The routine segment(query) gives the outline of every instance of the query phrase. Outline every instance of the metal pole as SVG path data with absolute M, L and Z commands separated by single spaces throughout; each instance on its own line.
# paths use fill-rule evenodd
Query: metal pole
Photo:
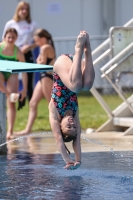
M 0 144 L 2 144 L 6 142 L 6 96 L 5 94 L 0 92 Z M 0 154 L 5 154 L 7 152 L 6 145 L 5 145 L 1 147 L 0 148 Z

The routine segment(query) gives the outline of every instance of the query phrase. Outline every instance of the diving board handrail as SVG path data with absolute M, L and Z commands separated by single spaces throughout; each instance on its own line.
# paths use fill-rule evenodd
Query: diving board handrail
M 116 63 L 110 68 L 105 72 L 103 72 L 105 73 L 101 75 L 102 78 L 104 78 L 106 73 L 106 75 L 107 75 L 113 71 L 115 69 L 121 64 L 125 61 L 133 54 L 133 50 L 127 54 L 126 53 L 126 57 L 125 55 L 121 60 Z
M 92 52 L 92 56 L 98 57 L 93 61 L 94 66 L 95 66 L 100 62 L 106 58 L 106 56 L 109 56 L 111 48 L 110 50 L 110 38 L 107 39 L 95 49 Z M 91 92 L 93 95 L 97 100 L 103 108 L 109 117 L 112 118 L 112 112 L 107 104 L 103 98 L 99 93 L 94 86 L 93 86 L 91 90 Z M 125 24 L 124 23 L 124 27 L 127 27 L 132 25 L 133 23 L 133 18 L 130 20 Z M 100 54 L 100 56 L 97 55 Z M 126 100 L 124 99 L 123 99 L 124 101 Z M 129 105 L 128 105 L 129 107 L 131 106 Z
M 92 52 L 92 56 L 94 56 L 96 54 L 106 46 L 109 45 L 110 42 L 110 38 L 107 39 L 100 45 L 94 50 Z M 127 22 L 127 23 L 123 25 L 123 27 L 127 27 L 133 24 L 133 17 L 132 19 Z
M 132 106 L 121 92 L 119 89 L 109 76 L 105 74 L 106 79 L 108 80 L 113 87 L 120 97 L 127 105 L 130 111 L 133 113 L 133 107 Z
M 127 27 L 131 25 L 132 23 L 133 25 L 133 18 L 131 19 L 125 24 L 124 23 L 124 27 Z
M 92 56 L 93 56 L 99 52 L 99 51 L 103 49 L 103 47 L 104 47 L 109 44 L 110 40 L 110 38 L 109 38 L 106 40 L 94 50 L 92 52 Z
M 111 53 L 111 50 L 109 49 L 106 51 L 100 56 L 96 59 L 94 60 L 93 65 L 95 66 L 97 64 L 103 59 Z
M 133 47 L 133 42 L 130 44 L 119 53 L 114 57 L 100 69 L 102 73 L 103 72 L 104 74 L 105 70 L 106 70 L 114 63 L 126 53 L 128 52 L 126 51 L 130 51 Z

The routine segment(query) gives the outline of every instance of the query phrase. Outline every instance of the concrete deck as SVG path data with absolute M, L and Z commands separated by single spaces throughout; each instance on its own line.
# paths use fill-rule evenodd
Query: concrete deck
M 113 148 L 113 151 L 132 151 L 133 149 L 133 135 L 125 136 L 121 135 L 124 133 L 108 132 L 104 133 L 98 132 L 100 133 L 96 133 L 86 134 L 82 133 L 81 136 L 82 137 L 88 138 L 88 141 L 84 139 L 81 139 L 81 142 L 82 152 L 94 152 L 109 151 Z M 59 153 L 56 144 L 55 140 L 52 134 L 50 135 L 39 135 L 39 134 L 35 136 L 28 136 L 20 139 L 16 141 L 12 142 L 7 145 L 9 155 L 17 152 L 18 150 L 36 154 L 50 154 Z M 73 151 L 71 143 L 66 143 L 67 146 L 72 153 Z

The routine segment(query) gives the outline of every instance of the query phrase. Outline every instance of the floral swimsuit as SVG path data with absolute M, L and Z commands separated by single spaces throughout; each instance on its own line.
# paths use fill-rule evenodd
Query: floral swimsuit
M 78 104 L 77 97 L 76 93 L 73 92 L 66 87 L 58 75 L 54 71 L 53 73 L 53 77 L 54 85 L 53 83 L 52 93 L 51 97 L 56 108 L 57 108 L 59 115 L 60 113 L 61 118 L 63 118 L 66 111 L 67 110 L 72 110 L 73 112 L 73 117 L 74 117 L 78 108 Z M 67 56 L 73 61 L 73 55 L 65 54 Z

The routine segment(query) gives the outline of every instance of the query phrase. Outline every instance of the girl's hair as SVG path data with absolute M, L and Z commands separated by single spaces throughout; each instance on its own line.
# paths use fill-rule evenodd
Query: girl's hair
M 55 52 L 55 48 L 52 36 L 47 30 L 43 29 L 37 29 L 34 34 L 34 36 L 37 36 L 41 38 L 45 37 L 48 41 L 49 40 Z
M 17 29 L 12 28 L 8 28 L 5 33 L 4 35 L 4 39 L 8 33 L 14 33 L 17 37 L 18 35 L 18 34 L 16 30 Z
M 22 7 L 26 5 L 28 8 L 28 13 L 25 20 L 29 23 L 31 23 L 31 18 L 30 11 L 30 7 L 29 3 L 22 1 L 20 1 L 17 6 L 13 19 L 17 22 L 19 22 L 21 20 L 18 14 L 18 13 Z
M 73 141 L 74 144 L 75 141 L 77 136 L 68 136 L 64 135 L 64 134 L 61 130 L 61 132 L 63 139 L 64 142 L 68 142 Z M 65 144 L 64 144 L 67 151 L 70 156 L 70 151 L 68 149 Z

